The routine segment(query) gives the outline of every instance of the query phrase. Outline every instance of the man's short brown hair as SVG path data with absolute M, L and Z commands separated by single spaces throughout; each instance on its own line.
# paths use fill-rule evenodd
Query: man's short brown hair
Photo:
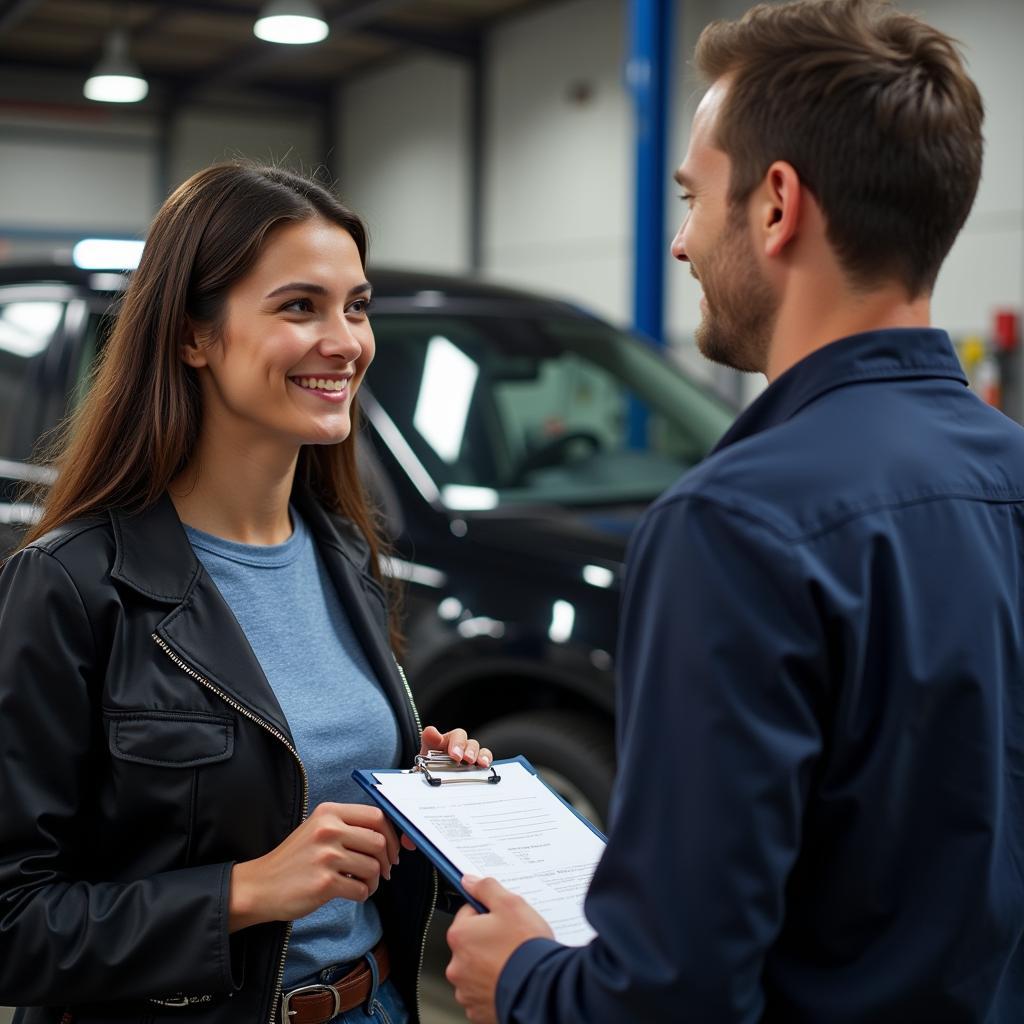
M 730 85 L 718 122 L 716 142 L 731 158 L 730 200 L 745 202 L 775 160 L 790 162 L 824 211 L 829 239 L 852 282 L 866 288 L 887 280 L 901 280 L 912 298 L 930 291 L 943 261 L 972 206 L 981 173 L 983 105 L 978 90 L 966 72 L 955 41 L 943 33 L 881 0 L 797 0 L 779 5 L 759 4 L 737 21 L 715 21 L 703 31 L 696 49 L 696 66 L 709 82 L 728 76 Z

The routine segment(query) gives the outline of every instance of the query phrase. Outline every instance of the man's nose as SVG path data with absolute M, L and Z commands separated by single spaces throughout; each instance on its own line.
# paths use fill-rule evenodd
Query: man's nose
M 683 227 L 680 227 L 671 244 L 670 251 L 674 258 L 682 262 L 690 262 L 686 253 L 683 241 Z

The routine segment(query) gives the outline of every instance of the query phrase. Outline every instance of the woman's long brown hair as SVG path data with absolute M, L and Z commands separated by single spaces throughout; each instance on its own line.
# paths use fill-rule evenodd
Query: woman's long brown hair
M 282 225 L 320 216 L 350 233 L 365 267 L 367 235 L 364 223 L 318 183 L 285 170 L 240 162 L 213 165 L 189 178 L 164 202 L 150 229 L 139 266 L 133 274 L 110 337 L 99 358 L 86 397 L 42 457 L 59 471 L 55 482 L 42 497 L 42 517 L 21 541 L 23 546 L 71 520 L 113 509 L 135 514 L 153 505 L 190 459 L 198 438 L 203 414 L 197 373 L 181 359 L 181 345 L 196 329 L 215 337 L 223 321 L 228 292 L 255 264 L 271 231 Z M 358 407 L 353 400 L 349 438 L 336 445 L 303 446 L 296 471 L 328 509 L 346 516 L 364 535 L 372 552 L 371 568 L 378 580 L 382 537 L 377 518 L 369 506 L 357 470 Z M 399 639 L 393 615 L 392 642 L 397 645 Z

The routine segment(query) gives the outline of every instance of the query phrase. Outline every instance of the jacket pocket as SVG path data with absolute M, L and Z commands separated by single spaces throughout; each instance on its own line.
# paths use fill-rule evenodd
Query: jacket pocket
M 191 712 L 142 711 L 107 713 L 109 750 L 114 757 L 124 761 L 164 768 L 193 768 L 226 760 L 232 756 L 234 743 L 234 722 L 229 718 Z

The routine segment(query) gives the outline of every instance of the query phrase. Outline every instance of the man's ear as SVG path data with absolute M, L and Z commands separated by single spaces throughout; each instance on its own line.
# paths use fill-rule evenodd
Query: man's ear
M 757 227 L 761 234 L 763 249 L 766 256 L 778 256 L 797 235 L 801 224 L 803 197 L 803 190 L 799 176 L 790 163 L 776 160 L 768 169 L 760 187 L 756 209 L 758 218 Z

